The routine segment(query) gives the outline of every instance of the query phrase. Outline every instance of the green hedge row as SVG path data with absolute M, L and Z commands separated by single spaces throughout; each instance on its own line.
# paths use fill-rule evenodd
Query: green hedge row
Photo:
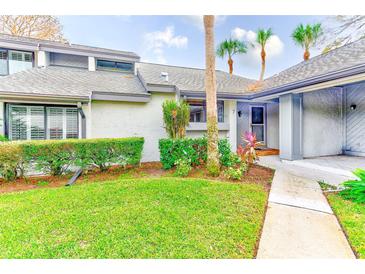
M 133 138 L 90 139 L 54 140 L 0 143 L 0 176 L 7 180 L 12 180 L 18 176 L 22 176 L 27 167 L 33 167 L 37 170 L 46 174 L 57 175 L 63 174 L 68 170 L 70 166 L 75 166 L 84 168 L 97 167 L 104 171 L 106 170 L 113 164 L 128 165 L 126 164 L 135 165 L 140 162 L 144 143 L 144 138 Z
M 201 138 L 194 138 L 172 139 L 159 139 L 160 160 L 162 164 L 164 169 L 169 169 L 175 166 L 176 161 L 180 159 L 186 159 L 190 160 L 191 164 L 195 166 L 206 163 L 207 159 L 207 140 L 206 136 Z M 220 139 L 218 145 L 220 156 L 220 161 L 221 165 L 226 166 L 230 165 L 231 157 L 231 152 L 230 145 L 227 139 Z

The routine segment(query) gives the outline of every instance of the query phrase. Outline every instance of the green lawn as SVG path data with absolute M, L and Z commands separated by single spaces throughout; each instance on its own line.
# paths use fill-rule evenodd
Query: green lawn
M 0 195 L 0 258 L 252 258 L 259 235 L 265 209 L 267 194 L 263 186 L 256 184 L 241 184 L 214 182 L 201 179 L 161 178 L 157 179 L 132 179 L 77 185 L 67 188 L 47 188 Z
M 347 234 L 350 242 L 358 254 L 360 258 L 365 258 L 365 205 L 352 202 L 344 199 L 340 195 L 332 194 L 327 196 L 333 209 L 339 219 Z

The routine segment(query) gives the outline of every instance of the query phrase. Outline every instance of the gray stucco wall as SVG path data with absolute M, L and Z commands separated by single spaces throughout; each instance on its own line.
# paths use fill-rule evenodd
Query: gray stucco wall
M 302 147 L 303 153 L 303 157 L 312 157 L 332 155 L 337 155 L 342 153 L 343 137 L 343 132 L 342 123 L 343 119 L 342 114 L 342 91 L 338 87 L 305 93 L 303 95 L 303 133 L 303 142 Z
M 96 138 L 127 137 L 131 137 L 135 136 L 140 137 L 144 137 L 145 139 L 142 161 L 159 161 L 159 155 L 158 142 L 160 138 L 166 138 L 166 133 L 163 125 L 162 110 L 161 110 L 163 101 L 167 99 L 175 99 L 175 94 L 161 94 L 154 93 L 150 102 L 146 103 L 119 102 L 99 101 L 94 101 L 91 106 L 91 138 Z
M 277 149 L 279 149 L 279 104 L 275 103 L 271 103 L 266 105 L 267 113 L 267 147 Z
M 275 103 L 261 104 L 264 106 L 266 106 L 267 115 L 266 120 L 266 137 L 267 147 L 272 148 L 279 149 L 279 104 Z M 261 105 L 259 104 L 252 104 L 244 102 L 237 102 L 237 112 L 241 110 L 241 117 L 237 116 L 237 144 L 239 145 L 243 143 L 242 139 L 242 135 L 246 132 L 251 131 L 249 123 L 250 123 L 250 105 Z
M 347 152 L 356 153 L 361 153 L 362 157 L 365 153 L 365 83 L 361 83 L 345 87 L 346 101 L 345 109 L 346 117 L 346 143 L 345 148 Z M 356 109 L 351 109 L 351 105 L 356 105 Z
M 55 65 L 72 67 L 83 68 L 87 69 L 88 67 L 88 57 L 86 56 L 80 56 L 67 54 L 55 53 L 51 53 L 50 56 L 50 65 Z

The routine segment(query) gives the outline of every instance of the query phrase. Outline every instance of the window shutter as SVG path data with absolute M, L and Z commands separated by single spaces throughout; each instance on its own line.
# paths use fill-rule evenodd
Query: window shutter
M 45 130 L 44 111 L 44 107 L 40 106 L 31 106 L 30 109 L 30 127 L 31 125 L 30 139 L 34 140 L 38 140 L 45 139 Z
M 25 106 L 10 106 L 9 109 L 10 118 L 9 121 L 9 136 L 11 140 L 26 140 L 27 138 L 27 107 Z
M 51 139 L 63 139 L 64 126 L 63 125 L 63 109 L 58 107 L 49 107 L 48 109 L 47 107 L 48 127 L 48 138 Z
M 78 138 L 78 110 L 75 108 L 67 108 L 66 111 L 66 138 Z

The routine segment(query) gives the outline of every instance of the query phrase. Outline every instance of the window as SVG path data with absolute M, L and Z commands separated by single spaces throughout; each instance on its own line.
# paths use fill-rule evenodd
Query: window
M 14 140 L 30 140 L 53 139 L 59 139 L 78 138 L 79 134 L 78 127 L 78 110 L 74 107 L 57 107 L 39 106 L 17 105 L 9 105 L 8 112 L 8 131 L 9 139 Z
M 8 75 L 8 59 L 7 61 L 8 57 L 7 50 L 4 50 L 0 49 L 0 75 Z
M 11 74 L 32 68 L 33 64 L 32 59 L 33 61 L 32 55 L 33 54 L 29 52 L 13 51 L 9 50 L 8 54 L 9 60 L 9 72 L 7 73 Z
M 190 107 L 190 122 L 206 122 L 206 101 L 204 100 L 189 100 L 187 101 Z M 220 123 L 224 122 L 224 102 L 222 101 L 218 101 L 217 104 L 218 118 L 218 122 Z
M 124 72 L 132 72 L 134 69 L 134 67 L 132 63 L 122 62 L 111 61 L 103 60 L 97 60 L 97 68 L 101 70 L 117 71 Z
M 262 106 L 252 106 L 251 109 L 251 131 L 256 134 L 256 137 L 258 141 L 263 142 L 265 141 L 265 128 L 264 107 Z

